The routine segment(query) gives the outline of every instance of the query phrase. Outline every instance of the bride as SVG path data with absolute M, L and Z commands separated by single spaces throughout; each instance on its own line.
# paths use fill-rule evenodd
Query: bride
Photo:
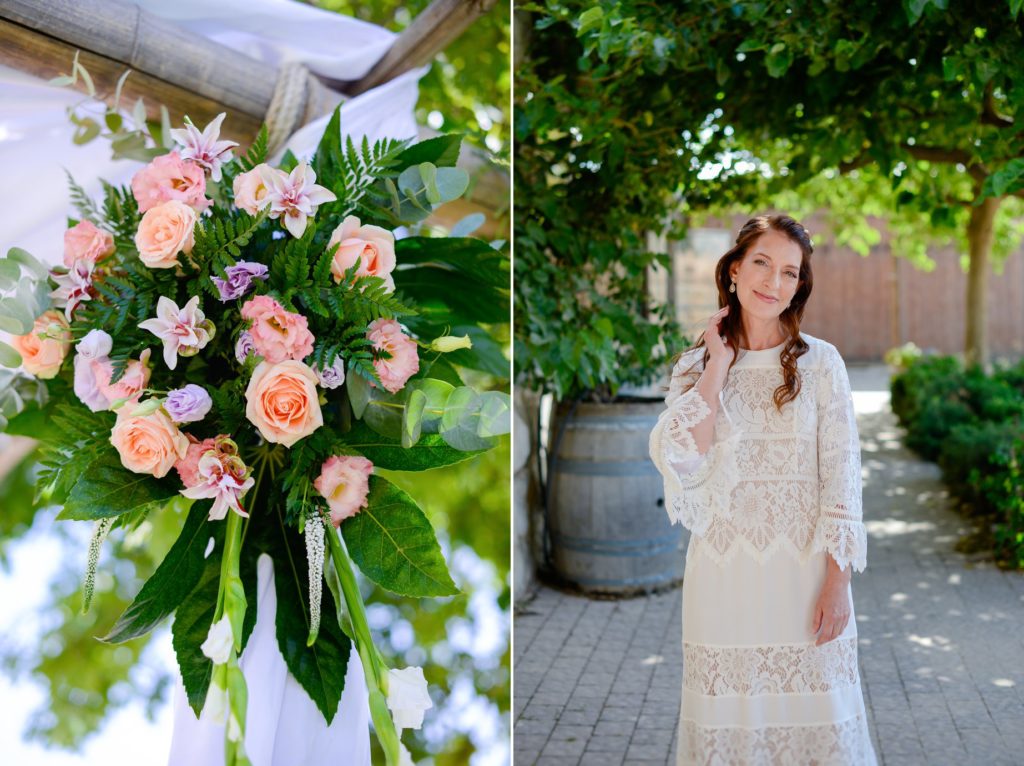
M 720 310 L 709 318 L 702 340 L 677 358 L 664 410 L 650 436 L 651 457 L 665 480 L 666 508 L 672 520 L 692 529 L 683 584 L 683 638 L 684 672 L 679 729 L 678 764 L 829 764 L 855 766 L 876 764 L 867 725 L 857 659 L 857 634 L 852 605 L 851 572 L 866 567 L 866 533 L 862 523 L 860 453 L 849 382 L 842 358 L 833 345 L 800 331 L 800 322 L 812 288 L 811 241 L 804 227 L 788 216 L 756 216 L 742 227 L 734 245 L 717 263 L 716 273 Z

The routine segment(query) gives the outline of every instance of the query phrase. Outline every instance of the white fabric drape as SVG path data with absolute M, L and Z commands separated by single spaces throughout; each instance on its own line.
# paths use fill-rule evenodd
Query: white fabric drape
M 67 106 L 89 101 L 73 90 L 51 87 L 40 79 L 0 66 L 0 160 L 5 182 L 0 185 L 0 248 L 21 247 L 48 264 L 60 263 L 67 217 L 75 214 L 70 204 L 65 168 L 93 197 L 101 192 L 100 178 L 115 184 L 126 184 L 142 163 L 111 160 L 109 143 L 99 138 L 83 148 L 72 145 L 73 128 L 66 115 Z M 366 687 L 357 655 L 353 652 L 339 709 L 329 729 L 319 711 L 287 671 L 276 644 L 273 619 L 276 602 L 270 576 L 272 561 L 261 559 L 257 624 L 241 662 L 250 689 L 246 749 L 255 766 L 368 766 L 370 762 Z M 358 80 L 388 50 L 396 35 L 377 26 L 286 0 L 135 0 L 143 9 L 256 59 L 272 63 L 300 60 L 314 73 L 341 80 Z M 412 138 L 417 132 L 414 109 L 418 95 L 418 83 L 428 67 L 414 70 L 342 104 L 342 133 L 355 139 Z M 193 766 L 219 766 L 223 761 L 223 728 L 197 720 L 185 702 L 179 679 L 176 691 L 175 730 L 169 763 Z M 298 130 L 285 145 L 301 158 L 308 158 L 316 147 L 329 117 L 324 117 Z

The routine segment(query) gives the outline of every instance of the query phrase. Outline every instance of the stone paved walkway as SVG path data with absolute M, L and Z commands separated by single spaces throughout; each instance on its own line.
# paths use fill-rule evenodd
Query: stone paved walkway
M 950 509 L 936 466 L 921 461 L 901 445 L 901 433 L 889 408 L 884 367 L 850 368 L 863 452 L 865 517 L 869 536 L 868 569 L 854 577 L 861 673 L 879 763 L 989 766 L 1024 763 L 1024 577 L 953 551 L 954 543 L 970 529 Z M 606 764 L 674 764 L 681 675 L 681 591 L 622 601 L 591 600 L 542 587 L 533 599 L 517 608 L 514 620 L 514 765 L 600 766 Z

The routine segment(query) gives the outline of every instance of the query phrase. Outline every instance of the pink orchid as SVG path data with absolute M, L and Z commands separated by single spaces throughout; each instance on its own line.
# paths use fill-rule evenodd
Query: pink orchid
M 221 165 L 232 160 L 231 148 L 238 146 L 237 142 L 219 140 L 220 128 L 226 113 L 222 112 L 208 124 L 201 134 L 187 116 L 185 129 L 174 129 L 170 131 L 171 138 L 182 147 L 180 154 L 182 159 L 191 160 L 210 171 L 211 180 L 217 182 L 221 180 Z
M 95 263 L 84 258 L 80 258 L 65 272 L 52 271 L 49 276 L 59 286 L 49 294 L 54 301 L 54 305 L 59 308 L 63 307 L 66 319 L 70 323 L 74 312 L 82 303 L 91 299 L 92 279 Z
M 214 440 L 204 440 L 203 445 L 213 441 L 213 446 L 203 451 L 195 470 L 194 477 L 195 483 L 179 491 L 183 496 L 193 499 L 214 499 L 209 516 L 210 521 L 224 519 L 229 509 L 243 517 L 248 517 L 248 513 L 241 507 L 239 500 L 255 483 L 250 470 L 237 454 L 237 447 L 234 442 L 225 436 L 219 436 Z
M 268 192 L 261 202 L 261 207 L 270 204 L 269 218 L 276 219 L 284 215 L 284 226 L 296 238 L 301 237 L 305 230 L 308 218 L 314 216 L 318 206 L 337 199 L 333 192 L 322 186 L 315 184 L 316 174 L 304 161 L 296 166 L 289 175 L 268 166 L 261 166 L 261 177 Z
M 178 356 L 193 356 L 213 338 L 215 331 L 213 323 L 206 319 L 204 314 L 199 308 L 199 296 L 194 296 L 181 308 L 171 299 L 161 295 L 157 304 L 157 317 L 139 323 L 139 328 L 150 331 L 164 342 L 164 359 L 169 369 L 175 369 Z

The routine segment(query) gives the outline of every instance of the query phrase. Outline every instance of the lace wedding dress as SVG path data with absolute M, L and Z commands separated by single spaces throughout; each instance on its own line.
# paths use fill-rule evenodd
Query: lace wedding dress
M 866 559 L 866 534 L 862 522 L 859 444 L 847 372 L 839 354 L 833 345 L 802 333 L 811 349 L 797 360 L 803 387 L 796 399 L 777 410 L 771 397 L 782 381 L 781 345 L 768 350 L 741 351 L 721 393 L 712 446 L 700 455 L 690 429 L 711 414 L 708 404 L 694 386 L 702 370 L 703 347 L 686 353 L 674 367 L 666 405 L 650 437 L 651 456 L 664 478 L 666 507 L 671 519 L 692 530 L 684 571 L 683 602 L 684 675 L 679 730 L 678 764 L 792 765 L 797 764 L 874 765 L 876 760 L 868 731 L 858 668 L 855 617 L 838 638 L 817 647 L 812 632 L 812 613 L 826 575 L 826 556 L 862 572 Z

